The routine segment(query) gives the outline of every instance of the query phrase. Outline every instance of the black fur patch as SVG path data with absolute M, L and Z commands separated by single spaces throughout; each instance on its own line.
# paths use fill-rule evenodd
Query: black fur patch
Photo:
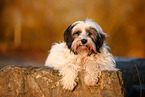
M 95 42 L 96 47 L 96 51 L 100 53 L 100 46 L 101 48 L 105 40 L 105 35 L 101 33 L 98 33 L 97 36 L 97 38 Z
M 73 38 L 71 34 L 73 27 L 77 24 L 73 25 L 70 25 L 66 30 L 64 33 L 64 41 L 65 41 L 67 46 L 68 46 L 69 49 L 71 49 L 71 45 L 74 39 Z

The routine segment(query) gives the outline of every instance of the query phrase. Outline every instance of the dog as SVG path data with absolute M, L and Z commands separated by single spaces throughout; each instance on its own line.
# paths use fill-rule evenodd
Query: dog
M 79 78 L 78 77 L 79 71 L 80 73 L 83 69 L 84 71 L 84 77 L 83 82 L 84 80 L 85 85 L 92 86 L 96 86 L 98 82 L 101 75 L 101 73 L 103 70 L 114 71 L 119 70 L 114 66 L 116 66 L 115 61 L 111 53 L 109 53 L 107 49 L 110 47 L 106 46 L 105 40 L 106 36 L 106 35 L 102 30 L 100 26 L 96 23 L 89 19 L 85 19 L 84 21 L 77 21 L 72 24 L 68 27 L 64 33 L 64 42 L 59 43 L 55 43 L 51 48 L 50 52 L 46 60 L 45 65 L 46 66 L 48 66 L 54 68 L 54 70 L 58 70 L 60 76 L 61 74 L 62 78 L 60 81 L 63 86 L 64 89 L 69 90 L 74 90 L 78 83 L 77 82 Z

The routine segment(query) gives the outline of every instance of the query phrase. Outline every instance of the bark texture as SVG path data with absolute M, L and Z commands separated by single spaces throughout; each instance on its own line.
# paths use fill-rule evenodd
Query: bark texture
M 3 97 L 48 97 L 124 97 L 125 90 L 123 86 L 123 84 L 122 73 L 119 71 L 104 71 L 103 70 L 102 75 L 98 83 L 98 86 L 94 87 L 91 87 L 84 85 L 83 81 L 80 79 L 83 79 L 83 73 L 79 75 L 80 81 L 79 79 L 78 86 L 74 89 L 76 90 L 72 91 L 63 90 L 59 80 L 62 78 L 58 75 L 58 71 L 54 71 L 53 69 L 46 67 L 40 67 L 28 66 L 24 65 L 26 66 L 9 66 L 3 67 L 0 71 L 0 96 Z

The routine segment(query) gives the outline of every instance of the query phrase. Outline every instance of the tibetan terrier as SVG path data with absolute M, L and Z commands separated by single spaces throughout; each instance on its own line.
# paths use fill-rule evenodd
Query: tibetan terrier
M 49 54 L 47 59 L 45 63 L 45 66 L 53 67 L 55 70 L 59 70 L 59 74 L 62 76 L 61 83 L 62 84 L 64 89 L 71 90 L 73 90 L 77 85 L 78 75 L 82 70 L 86 73 L 84 73 L 84 78 L 83 80 L 86 85 L 91 86 L 96 86 L 101 75 L 101 71 L 105 70 L 114 71 L 112 70 L 117 70 L 119 69 L 115 68 L 115 62 L 113 56 L 108 52 L 107 48 L 108 48 L 105 43 L 105 39 L 106 35 L 102 30 L 100 26 L 91 20 L 87 19 L 83 21 L 78 21 L 69 26 L 64 33 L 64 42 L 60 43 L 55 43 L 52 47 Z

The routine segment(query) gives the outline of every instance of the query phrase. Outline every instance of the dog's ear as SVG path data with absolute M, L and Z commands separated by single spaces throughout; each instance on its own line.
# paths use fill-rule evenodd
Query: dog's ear
M 74 40 L 71 34 L 72 30 L 74 26 L 70 25 L 66 30 L 64 33 L 64 41 L 65 41 L 67 46 L 68 46 L 69 49 L 71 49 L 71 45 L 73 40 Z
M 96 43 L 96 51 L 100 53 L 100 46 L 101 48 L 106 38 L 105 34 L 101 33 L 98 33 Z

